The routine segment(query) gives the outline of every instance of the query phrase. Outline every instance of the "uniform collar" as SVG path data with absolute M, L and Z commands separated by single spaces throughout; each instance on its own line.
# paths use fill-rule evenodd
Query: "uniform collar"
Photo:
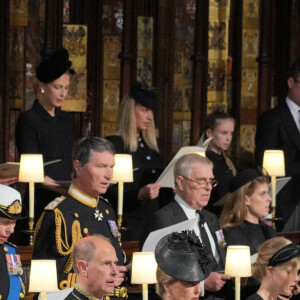
M 104 298 L 102 297 L 103 298 L 98 298 L 94 296 L 86 290 L 80 285 L 76 282 L 74 286 L 73 294 L 77 292 L 85 297 L 85 299 L 94 300 L 101 300 Z
M 97 198 L 92 197 L 82 191 L 72 183 L 68 191 L 69 196 L 70 195 L 78 201 L 87 206 L 92 207 L 96 207 L 98 200 L 97 202 Z

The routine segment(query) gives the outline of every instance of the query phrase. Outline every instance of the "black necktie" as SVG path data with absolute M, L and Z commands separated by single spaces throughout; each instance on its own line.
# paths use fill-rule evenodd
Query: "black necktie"
M 200 218 L 199 222 L 199 226 L 201 238 L 203 244 L 205 245 L 208 252 L 213 255 L 213 254 L 210 242 L 206 231 L 204 226 L 205 220 L 205 218 L 203 214 L 200 210 L 198 210 L 196 211 Z

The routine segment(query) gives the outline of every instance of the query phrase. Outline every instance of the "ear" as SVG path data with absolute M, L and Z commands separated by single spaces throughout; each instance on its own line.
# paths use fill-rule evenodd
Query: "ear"
M 40 90 L 45 89 L 45 83 L 38 81 L 38 85 Z
M 289 77 L 287 81 L 287 84 L 289 88 L 292 88 L 295 83 L 293 78 L 291 77 Z
M 272 266 L 268 266 L 266 269 L 266 275 L 267 275 L 271 276 L 274 269 Z
M 88 276 L 88 265 L 86 261 L 84 260 L 78 260 L 77 263 L 77 267 L 79 271 L 79 275 L 80 274 L 85 277 L 87 278 Z
M 171 285 L 168 283 L 164 283 L 166 284 L 163 284 L 164 290 L 165 288 L 166 293 L 171 293 Z
M 81 164 L 79 160 L 75 160 L 74 162 L 73 160 L 73 167 L 75 171 L 77 176 L 79 176 L 82 168 Z
M 206 128 L 206 136 L 209 137 L 207 138 L 212 137 L 212 131 L 209 127 L 207 130 Z
M 251 200 L 249 196 L 245 195 L 244 198 L 245 205 L 247 206 L 251 204 Z
M 180 174 L 178 177 L 177 175 L 176 182 L 177 186 L 177 190 L 183 191 L 181 190 L 183 190 L 183 186 L 184 182 L 183 184 L 184 179 Z

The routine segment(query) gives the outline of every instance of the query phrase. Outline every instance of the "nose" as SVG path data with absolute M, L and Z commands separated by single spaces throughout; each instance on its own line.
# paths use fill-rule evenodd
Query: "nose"
M 65 98 L 68 92 L 68 89 L 63 87 L 62 89 L 61 87 L 61 97 Z
M 105 174 L 105 176 L 107 180 L 111 180 L 113 176 L 113 169 L 111 168 L 107 168 L 107 170 Z
M 111 270 L 111 275 L 113 276 L 117 275 L 118 270 L 117 272 L 117 270 L 118 266 L 114 264 L 113 263 Z
M 153 120 L 153 111 L 151 110 L 149 110 L 147 115 L 147 119 L 149 120 Z
M 200 282 L 196 284 L 194 290 L 194 294 L 196 295 L 200 295 L 201 293 L 201 289 Z
M 9 235 L 13 233 L 14 231 L 15 224 L 9 224 L 11 225 L 7 225 L 6 230 L 6 234 L 10 234 Z

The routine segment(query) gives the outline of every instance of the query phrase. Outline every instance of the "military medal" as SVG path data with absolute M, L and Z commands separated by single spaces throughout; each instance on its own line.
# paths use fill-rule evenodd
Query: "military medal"
M 222 229 L 219 230 L 215 232 L 219 245 L 224 248 L 226 247 L 226 243 Z
M 14 275 L 22 275 L 23 273 L 22 264 L 20 259 L 20 255 L 16 254 L 7 254 L 5 255 L 6 259 L 7 267 L 9 274 Z
M 114 237 L 118 238 L 120 234 L 117 226 L 116 222 L 112 220 L 109 220 L 107 221 L 110 228 L 111 232 L 112 233 Z
M 103 217 L 102 211 L 100 214 L 100 211 L 97 209 L 95 209 L 94 215 L 96 220 L 101 221 L 102 221 Z

